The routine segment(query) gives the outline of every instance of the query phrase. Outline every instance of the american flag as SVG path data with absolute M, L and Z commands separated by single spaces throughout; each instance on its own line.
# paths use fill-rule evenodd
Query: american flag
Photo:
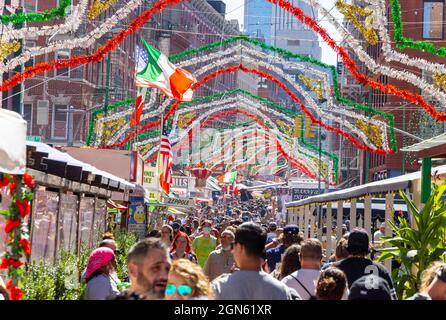
M 148 54 L 144 47 L 138 46 L 136 46 L 136 73 L 140 72 L 145 69 L 146 65 L 148 64 L 148 60 L 149 60 Z
M 161 188 L 168 194 L 170 193 L 170 187 L 173 182 L 172 174 L 171 171 L 173 163 L 173 159 L 170 141 L 168 137 L 168 129 L 166 124 L 164 124 L 161 139 L 160 147 L 157 164 L 158 168 L 159 182 Z

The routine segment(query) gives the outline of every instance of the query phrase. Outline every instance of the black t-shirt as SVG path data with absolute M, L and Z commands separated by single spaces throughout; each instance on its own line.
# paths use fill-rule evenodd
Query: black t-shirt
M 374 274 L 382 278 L 387 281 L 392 293 L 392 297 L 395 298 L 395 292 L 392 280 L 388 272 L 383 265 L 376 263 L 369 259 L 365 258 L 354 257 L 350 257 L 337 262 L 332 265 L 342 270 L 345 274 L 347 278 L 349 288 L 358 279 L 365 275 L 370 274 Z M 379 274 L 375 274 L 375 270 L 377 270 Z M 366 270 L 368 266 L 373 266 L 370 267 Z

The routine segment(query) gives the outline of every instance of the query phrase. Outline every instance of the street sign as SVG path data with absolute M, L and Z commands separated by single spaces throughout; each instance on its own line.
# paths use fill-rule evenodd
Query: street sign
M 325 191 L 322 189 L 304 188 L 293 188 L 292 191 L 292 201 L 295 201 L 303 199 L 316 195 L 323 193 Z
M 192 199 L 180 199 L 163 196 L 162 198 L 162 202 L 164 205 L 181 206 L 194 206 L 194 200 Z
M 28 141 L 36 142 L 40 142 L 42 141 L 42 137 L 40 136 L 27 136 L 26 139 Z

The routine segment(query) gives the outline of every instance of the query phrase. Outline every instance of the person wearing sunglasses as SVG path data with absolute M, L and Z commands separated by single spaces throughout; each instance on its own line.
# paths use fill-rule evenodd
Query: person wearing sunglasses
M 202 299 L 214 299 L 215 296 L 209 281 L 199 266 L 191 261 L 184 259 L 180 259 L 173 262 L 169 273 L 168 280 L 165 291 L 165 300 L 179 300 Z

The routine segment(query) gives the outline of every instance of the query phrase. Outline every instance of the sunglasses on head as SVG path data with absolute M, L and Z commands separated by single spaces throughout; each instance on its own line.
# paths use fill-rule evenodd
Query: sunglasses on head
M 168 296 L 175 294 L 177 291 L 180 296 L 188 296 L 190 295 L 192 290 L 191 287 L 185 284 L 181 285 L 177 287 L 176 285 L 172 284 L 167 284 L 165 291 L 165 294 Z

